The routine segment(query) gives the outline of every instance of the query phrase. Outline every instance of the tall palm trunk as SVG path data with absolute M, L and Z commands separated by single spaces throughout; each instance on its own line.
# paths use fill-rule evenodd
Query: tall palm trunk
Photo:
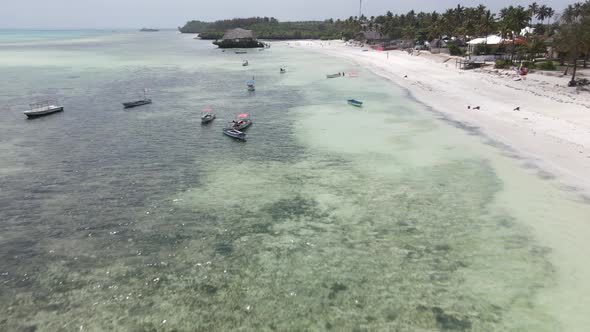
M 575 86 L 576 84 L 575 78 L 577 69 L 577 56 L 574 60 L 574 65 L 573 69 L 572 78 L 570 82 L 570 86 Z

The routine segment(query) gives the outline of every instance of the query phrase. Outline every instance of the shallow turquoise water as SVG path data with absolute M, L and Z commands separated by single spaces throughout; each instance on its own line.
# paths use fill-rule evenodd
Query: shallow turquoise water
M 583 330 L 585 311 L 567 305 L 589 302 L 578 295 L 588 293 L 584 280 L 570 281 L 572 268 L 581 277 L 588 271 L 583 262 L 569 253 L 589 253 L 584 240 L 590 211 L 574 194 L 559 191 L 516 158 L 511 158 L 472 131 L 460 130 L 408 98 L 405 92 L 351 63 L 280 45 L 243 55 L 217 51 L 208 42 L 194 41 L 189 36 L 164 32 L 84 35 L 54 43 L 36 42 L 20 45 L 0 45 L 0 74 L 8 79 L 1 88 L 0 158 L 0 330 L 102 330 L 175 331 L 251 330 L 530 331 Z M 240 112 L 251 112 L 254 121 L 245 144 L 221 136 L 223 124 Z M 58 95 L 66 112 L 28 121 L 21 113 L 29 102 Z M 154 104 L 124 111 L 120 104 L 147 87 Z M 215 109 L 219 118 L 210 126 L 202 127 L 197 116 L 206 105 Z M 326 80 L 325 73 L 357 71 L 361 77 Z M 366 101 L 363 109 L 350 108 L 345 102 L 349 97 Z M 248 94 L 244 82 L 255 76 L 258 91 Z M 573 234 L 555 232 L 566 224 Z M 249 59 L 249 67 L 241 67 L 242 59 Z M 279 75 L 279 67 L 287 67 L 287 74 Z

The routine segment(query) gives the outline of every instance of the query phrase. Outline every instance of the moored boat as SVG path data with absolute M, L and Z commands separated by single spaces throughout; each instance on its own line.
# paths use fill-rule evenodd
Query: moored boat
M 325 76 L 328 78 L 335 78 L 340 77 L 343 75 L 340 73 L 336 74 L 329 74 Z
M 241 130 L 245 129 L 251 125 L 252 125 L 252 121 L 249 114 L 247 113 L 242 113 L 237 115 L 235 120 L 233 120 L 230 124 L 233 129 Z
M 122 103 L 125 109 L 126 108 L 131 108 L 148 104 L 152 104 L 152 100 L 146 97 L 146 95 L 147 89 L 144 89 L 144 98 L 139 100 L 128 102 L 126 102 Z
M 357 107 L 362 107 L 363 103 L 364 102 L 353 99 L 350 99 L 346 101 L 349 103 L 347 104 Z
M 211 122 L 217 117 L 211 108 L 206 108 L 202 111 L 201 118 L 201 122 L 202 124 L 206 124 Z
M 38 117 L 48 115 L 54 113 L 63 111 L 63 106 L 60 106 L 56 100 L 48 100 L 30 104 L 30 110 L 22 112 L 29 118 Z
M 235 138 L 239 140 L 245 141 L 246 139 L 246 134 L 236 129 L 232 128 L 224 128 L 222 133 L 230 137 Z
M 235 54 L 247 54 L 247 51 L 235 51 Z
M 253 79 L 248 81 L 247 80 L 246 84 L 248 91 L 255 91 L 255 82 Z

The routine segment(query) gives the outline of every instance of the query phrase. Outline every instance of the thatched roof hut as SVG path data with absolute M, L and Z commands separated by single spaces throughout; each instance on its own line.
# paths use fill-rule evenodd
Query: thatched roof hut
M 224 34 L 223 39 L 224 40 L 241 40 L 248 39 L 253 40 L 256 38 L 253 31 L 240 28 L 236 28 L 236 29 L 229 30 Z

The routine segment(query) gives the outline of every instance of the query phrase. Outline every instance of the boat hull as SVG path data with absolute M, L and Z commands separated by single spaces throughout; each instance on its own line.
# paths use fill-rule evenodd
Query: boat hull
M 24 114 L 29 118 L 33 118 L 40 117 L 63 111 L 64 107 L 53 107 L 55 108 L 50 108 L 42 110 L 36 111 L 33 110 L 29 111 L 25 111 Z
M 349 105 L 357 107 L 362 107 L 363 103 L 363 102 L 355 100 L 349 100 L 347 101 Z
M 152 103 L 151 99 L 145 99 L 147 100 L 143 100 L 131 102 L 123 103 L 124 108 L 131 108 L 140 106 L 150 104 Z
M 326 78 L 330 79 L 331 78 L 337 78 L 343 76 L 340 74 L 333 74 L 329 75 L 326 75 Z
M 238 131 L 236 133 L 236 130 L 232 128 L 226 128 L 224 129 L 223 130 L 223 134 L 230 137 L 243 141 L 247 140 L 246 139 L 246 134 L 243 133 Z
M 207 124 L 211 122 L 216 118 L 214 114 L 213 116 L 206 117 L 202 117 L 201 120 L 201 124 Z
M 233 129 L 240 130 L 246 129 L 247 128 L 252 125 L 252 121 L 249 120 L 244 123 L 240 125 L 237 125 L 237 124 L 233 126 Z

